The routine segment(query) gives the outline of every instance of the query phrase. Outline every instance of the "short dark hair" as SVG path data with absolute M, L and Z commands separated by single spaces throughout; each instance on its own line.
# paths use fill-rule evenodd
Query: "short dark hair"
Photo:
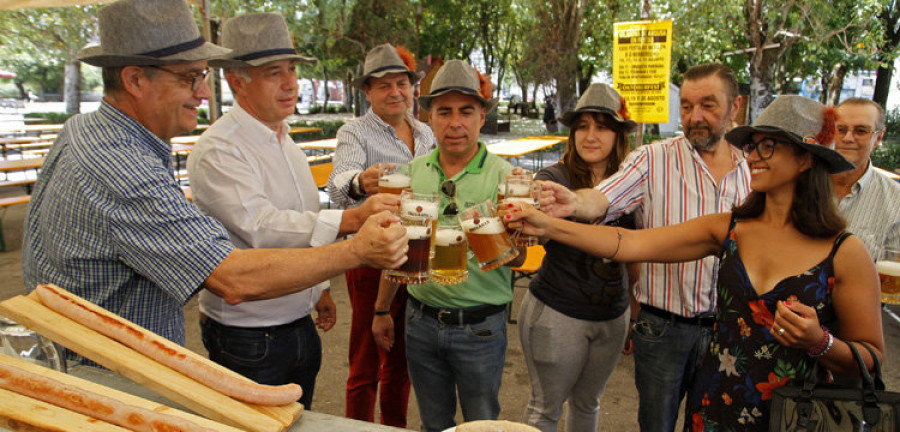
M 846 223 L 839 213 L 833 197 L 831 178 L 823 162 L 819 161 L 817 157 L 812 157 L 812 164 L 811 168 L 800 174 L 796 181 L 792 205 L 790 211 L 790 219 L 793 226 L 804 235 L 814 238 L 830 238 L 845 230 Z M 763 192 L 752 191 L 741 205 L 733 208 L 733 214 L 737 219 L 754 218 L 762 214 L 766 204 L 766 196 Z M 791 145 L 797 155 L 801 155 L 808 152 L 798 146 Z
M 705 63 L 689 68 L 684 74 L 684 80 L 696 81 L 714 75 L 721 79 L 726 88 L 727 92 L 728 101 L 733 102 L 739 93 L 737 80 L 733 70 L 727 66 L 719 63 Z
M 853 97 L 845 100 L 838 104 L 838 107 L 845 105 L 866 105 L 875 107 L 878 113 L 878 117 L 875 126 L 876 130 L 880 130 L 884 127 L 886 120 L 886 116 L 884 108 L 880 104 L 869 99 L 857 97 Z
M 612 119 L 610 115 L 596 112 L 584 112 L 574 118 L 570 129 L 568 143 L 562 159 L 564 165 L 569 174 L 571 189 L 594 188 L 591 169 L 585 160 L 578 154 L 575 136 L 577 122 L 584 116 L 590 115 L 599 124 L 610 128 L 616 135 L 614 147 L 608 157 L 605 177 L 609 177 L 617 171 L 629 148 L 628 130 L 626 126 Z

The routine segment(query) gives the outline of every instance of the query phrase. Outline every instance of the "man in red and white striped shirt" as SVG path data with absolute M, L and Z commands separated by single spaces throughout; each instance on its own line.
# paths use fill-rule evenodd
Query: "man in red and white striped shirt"
M 541 205 L 550 215 L 588 220 L 613 220 L 625 213 L 638 212 L 638 220 L 644 229 L 677 224 L 699 216 L 729 211 L 749 194 L 749 170 L 740 150 L 725 141 L 724 134 L 731 126 L 741 104 L 733 71 L 719 63 L 694 66 L 685 73 L 680 99 L 684 136 L 640 147 L 627 156 L 618 172 L 594 188 L 572 192 L 559 185 L 545 183 Z M 642 431 L 673 431 L 680 402 L 691 383 L 709 342 L 714 321 L 716 293 L 715 286 L 717 259 L 710 257 L 698 261 L 668 264 L 643 263 L 641 277 L 634 291 L 635 300 L 640 304 L 640 312 L 633 310 L 633 339 L 635 359 L 635 381 L 640 397 L 639 420 Z

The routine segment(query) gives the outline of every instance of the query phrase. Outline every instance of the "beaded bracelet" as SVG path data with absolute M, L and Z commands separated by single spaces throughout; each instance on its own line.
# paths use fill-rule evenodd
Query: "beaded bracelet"
M 817 358 L 821 357 L 828 353 L 832 347 L 834 342 L 834 337 L 826 327 L 824 325 L 820 326 L 823 331 L 823 337 L 819 344 L 814 347 L 806 352 L 810 357 Z

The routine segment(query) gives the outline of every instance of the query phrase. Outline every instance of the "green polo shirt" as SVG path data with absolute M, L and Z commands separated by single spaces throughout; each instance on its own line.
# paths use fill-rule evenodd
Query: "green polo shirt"
M 470 252 L 468 262 L 468 282 L 458 285 L 447 286 L 431 283 L 406 286 L 409 294 L 424 303 L 433 307 L 450 308 L 465 308 L 483 305 L 500 305 L 513 301 L 511 286 L 511 270 L 506 266 L 487 272 L 482 272 L 476 259 Z M 458 205 L 461 211 L 466 203 L 477 203 L 489 199 L 496 202 L 498 186 L 501 176 L 509 173 L 512 168 L 510 164 L 496 155 L 487 152 L 485 144 L 479 142 L 479 149 L 475 156 L 462 171 L 451 179 L 456 183 Z M 439 151 L 436 149 L 429 154 L 415 158 L 410 164 L 411 188 L 418 193 L 440 193 L 440 184 L 447 179 L 439 163 Z M 451 200 L 441 194 L 441 211 Z

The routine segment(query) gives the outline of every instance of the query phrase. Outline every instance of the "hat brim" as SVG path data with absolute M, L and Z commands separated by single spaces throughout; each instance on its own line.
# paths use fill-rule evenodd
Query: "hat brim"
M 92 46 L 82 49 L 77 56 L 78 60 L 93 66 L 102 67 L 145 66 L 208 60 L 228 55 L 232 50 L 207 42 L 199 47 L 164 57 L 156 57 L 137 55 L 110 54 L 104 52 L 103 46 Z
M 837 151 L 823 145 L 805 142 L 802 137 L 778 127 L 770 126 L 739 126 L 726 133 L 725 139 L 734 146 L 742 149 L 751 143 L 751 138 L 753 134 L 758 133 L 770 134 L 787 139 L 791 143 L 800 147 L 812 154 L 825 164 L 827 170 L 830 174 L 834 174 L 851 170 L 857 168 L 853 164 Z
M 591 112 L 596 113 L 606 114 L 616 122 L 621 125 L 625 126 L 627 132 L 633 132 L 637 126 L 637 122 L 630 120 L 624 120 L 614 111 L 610 109 L 600 107 L 602 108 L 589 108 L 565 112 L 559 119 L 562 124 L 568 128 L 571 128 L 574 121 L 580 114 Z
M 209 59 L 209 66 L 217 68 L 231 68 L 252 67 L 261 66 L 271 62 L 283 60 L 295 60 L 299 63 L 311 64 L 314 65 L 319 61 L 316 58 L 297 55 L 295 54 L 283 54 L 264 57 L 247 61 L 236 60 L 228 56 Z
M 489 113 L 496 109 L 499 102 L 498 98 L 487 99 L 476 93 L 472 92 L 463 91 L 459 89 L 449 89 L 447 90 L 430 94 L 426 96 L 419 96 L 418 101 L 419 105 L 426 111 L 430 110 L 431 101 L 435 98 L 451 92 L 457 92 L 469 96 L 471 96 L 479 100 L 485 106 L 485 113 Z
M 405 72 L 409 76 L 410 84 L 415 84 L 425 76 L 425 72 L 418 72 L 405 69 L 404 70 L 398 69 L 387 69 L 389 70 L 380 71 L 375 73 L 363 75 L 354 79 L 352 82 L 352 86 L 360 90 L 365 90 L 365 85 L 369 78 L 380 78 L 390 74 L 403 73 Z

